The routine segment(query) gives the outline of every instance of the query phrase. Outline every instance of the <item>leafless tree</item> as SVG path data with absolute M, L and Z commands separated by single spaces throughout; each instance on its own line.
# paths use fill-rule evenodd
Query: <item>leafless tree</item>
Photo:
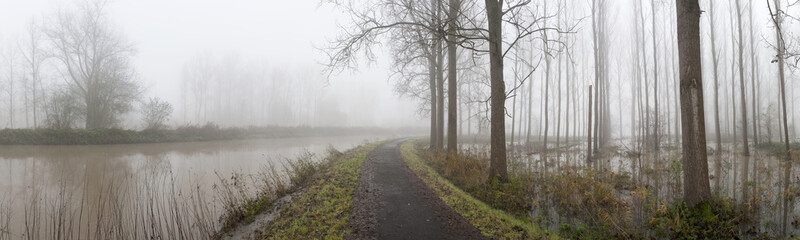
M 2 48 L 3 66 L 6 70 L 6 72 L 4 75 L 5 79 L 5 87 L 3 88 L 5 92 L 8 97 L 8 114 L 9 120 L 7 127 L 14 128 L 15 114 L 15 107 L 14 103 L 15 93 L 15 84 L 18 80 L 15 71 L 17 64 L 16 60 L 18 56 L 17 54 L 16 48 L 8 47 L 3 49 Z
M 658 76 L 659 78 L 658 71 L 659 70 L 658 63 L 658 43 L 656 35 L 656 17 L 657 11 L 655 5 L 656 0 L 651 0 L 651 6 L 652 14 L 651 18 L 652 28 L 653 54 L 653 80 L 654 92 L 653 90 L 654 98 L 654 116 L 653 141 L 654 139 L 653 148 L 657 151 L 659 151 L 660 145 L 660 115 L 658 99 L 659 99 L 658 84 L 659 86 Z
M 786 108 L 787 102 L 786 98 L 785 69 L 785 58 L 787 58 L 786 45 L 786 39 L 782 27 L 782 23 L 787 16 L 781 9 L 781 4 L 779 0 L 774 0 L 775 10 L 773 11 L 772 6 L 768 0 L 767 0 L 767 4 L 771 16 L 771 20 L 775 27 L 776 35 L 776 42 L 775 47 L 777 51 L 776 60 L 778 64 L 778 72 L 780 84 L 781 100 L 782 105 L 781 107 L 783 122 L 783 141 L 785 145 L 785 155 L 784 164 L 786 164 L 784 176 L 784 192 L 788 191 L 789 181 L 791 173 L 791 165 L 792 155 L 789 141 L 787 112 Z M 782 228 L 782 234 L 786 236 L 787 224 L 788 198 L 783 201 Z
M 46 115 L 45 124 L 48 128 L 55 129 L 67 129 L 75 127 L 76 123 L 81 117 L 82 108 L 79 95 L 67 86 L 63 88 L 56 88 L 50 95 L 47 113 Z
M 144 124 L 145 129 L 152 130 L 158 130 L 166 127 L 165 123 L 168 121 L 173 111 L 172 105 L 168 102 L 164 101 L 159 98 L 150 98 L 147 102 L 143 103 L 140 109 L 143 118 Z
M 38 119 L 37 114 L 39 110 L 37 107 L 40 100 L 38 93 L 41 91 L 41 68 L 47 57 L 42 45 L 41 30 L 33 19 L 30 23 L 26 32 L 25 41 L 22 46 L 22 55 L 24 58 L 27 69 L 29 72 L 25 78 L 29 77 L 30 85 L 26 92 L 29 91 L 32 97 L 31 101 L 32 107 L 33 127 L 38 128 Z
M 749 1 L 750 5 L 748 7 L 749 28 L 750 48 L 750 61 L 751 69 L 750 73 L 751 83 L 751 101 L 752 131 L 753 141 L 754 145 L 759 145 L 758 119 L 756 116 L 758 115 L 758 111 L 757 104 L 759 100 L 756 94 L 757 89 L 756 80 L 756 74 L 759 68 L 759 65 L 756 59 L 758 54 L 756 48 L 757 43 L 755 39 L 754 28 L 754 23 L 752 1 Z
M 743 36 L 741 4 L 741 0 L 736 0 L 736 9 L 738 40 L 738 52 L 739 68 L 740 92 L 741 109 L 742 119 L 742 129 L 743 151 L 743 156 L 749 156 L 750 152 L 748 142 L 748 126 L 745 95 L 744 64 L 743 51 L 744 53 L 743 43 L 744 41 Z M 745 158 L 745 162 L 743 166 L 743 178 L 746 179 L 749 158 Z M 742 184 L 747 184 L 743 182 Z
M 69 82 L 78 92 L 82 98 L 85 109 L 85 128 L 90 129 L 112 127 L 117 123 L 119 115 L 131 110 L 133 101 L 137 98 L 141 90 L 139 83 L 134 80 L 135 73 L 129 59 L 135 52 L 133 46 L 119 33 L 115 31 L 105 14 L 107 1 L 81 3 L 76 11 L 62 11 L 57 13 L 52 23 L 45 31 L 53 48 L 51 54 L 60 62 Z
M 688 207 L 693 208 L 704 202 L 711 201 L 707 162 L 702 78 L 700 32 L 700 19 L 701 11 L 698 0 L 676 0 L 679 55 L 680 59 L 680 84 L 682 135 L 684 190 L 684 198 Z
M 719 56 L 716 45 L 716 30 L 715 32 L 716 21 L 715 14 L 717 11 L 714 7 L 714 0 L 710 0 L 709 3 L 708 13 L 709 19 L 709 30 L 711 46 L 712 62 L 713 67 L 712 68 L 714 80 L 714 122 L 716 146 L 715 150 L 717 153 L 714 161 L 715 187 L 714 185 L 715 193 L 719 193 L 722 167 L 721 162 L 721 153 L 718 152 L 722 150 L 721 136 L 719 106 L 719 75 L 718 70 Z

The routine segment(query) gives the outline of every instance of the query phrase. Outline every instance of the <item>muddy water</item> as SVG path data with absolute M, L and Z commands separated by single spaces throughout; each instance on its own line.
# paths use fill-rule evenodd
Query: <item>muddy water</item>
M 217 188 L 220 180 L 237 181 L 247 181 L 238 178 L 256 179 L 255 175 L 271 164 L 280 170 L 287 159 L 308 152 L 322 158 L 329 145 L 342 151 L 366 142 L 387 138 L 382 136 L 361 136 L 357 137 L 324 137 L 244 140 L 226 141 L 154 144 L 76 146 L 0 146 L 0 240 L 5 237 L 20 238 L 34 237 L 50 238 L 53 232 L 63 230 L 48 230 L 60 224 L 48 224 L 55 218 L 73 219 L 72 222 L 87 221 L 79 224 L 61 224 L 88 228 L 64 231 L 70 236 L 100 236 L 88 229 L 97 224 L 85 219 L 98 219 L 97 215 L 114 211 L 130 217 L 120 220 L 123 224 L 141 222 L 138 218 L 147 214 L 130 213 L 154 206 L 170 206 L 170 204 L 141 204 L 146 201 L 152 202 L 167 201 L 174 198 L 165 195 L 199 196 L 191 199 L 196 202 L 200 196 L 208 205 L 214 205 Z M 210 208 L 211 215 L 219 214 L 219 205 Z M 38 224 L 39 231 L 24 230 Z M 62 214 L 60 210 L 66 210 L 69 214 Z M 75 233 L 86 230 L 86 234 Z
M 787 164 L 780 159 L 758 149 L 751 149 L 752 155 L 747 159 L 741 155 L 739 147 L 731 143 L 726 143 L 718 153 L 721 164 L 720 172 L 716 172 L 714 165 L 717 155 L 709 155 L 708 162 L 712 191 L 715 191 L 715 179 L 721 179 L 718 196 L 732 199 L 737 205 L 733 207 L 738 211 L 750 210 L 749 222 L 743 223 L 737 226 L 738 233 L 745 238 L 755 238 L 762 235 L 780 239 L 784 232 L 790 236 L 800 236 L 800 176 L 800 164 L 796 161 L 792 164 Z M 618 140 L 613 144 L 618 147 L 615 151 L 599 159 L 603 169 L 625 176 L 629 180 L 641 187 L 646 187 L 659 204 L 672 205 L 683 195 L 682 175 L 680 161 L 681 153 L 675 144 L 665 144 L 659 153 L 644 153 L 640 162 L 631 156 L 626 156 L 625 151 L 634 151 L 636 144 L 628 140 Z M 557 174 L 564 171 L 581 171 L 585 166 L 585 144 L 574 142 L 556 150 L 555 144 L 549 144 L 548 163 L 545 170 L 550 174 Z M 533 208 L 530 215 L 535 219 L 545 219 L 540 224 L 545 225 L 553 231 L 558 231 L 562 223 L 573 224 L 580 221 L 581 217 L 559 211 L 556 204 L 545 195 L 535 195 L 530 197 L 543 203 L 544 209 Z M 541 150 L 517 145 L 509 148 L 509 160 L 512 166 L 515 162 L 524 163 L 516 166 L 527 166 L 527 170 L 538 173 L 544 171 Z M 613 190 L 617 198 L 626 201 L 632 209 L 641 209 L 637 202 L 632 200 L 631 188 Z M 463 144 L 463 149 L 488 159 L 488 144 Z M 746 183 L 743 179 L 743 166 L 746 161 L 749 166 Z M 639 234 L 651 234 L 641 225 L 637 225 L 637 229 L 643 229 Z M 642 219 L 634 220 L 634 224 L 638 224 Z M 742 193 L 747 193 L 746 199 Z M 746 192 L 742 187 L 747 186 Z

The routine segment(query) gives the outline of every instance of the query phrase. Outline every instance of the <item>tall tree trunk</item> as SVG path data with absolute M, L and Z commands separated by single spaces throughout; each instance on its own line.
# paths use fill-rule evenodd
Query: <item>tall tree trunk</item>
M 430 126 L 430 143 L 431 149 L 437 149 L 438 138 L 437 123 L 437 117 L 438 113 L 437 106 L 436 72 L 436 62 L 434 54 L 435 50 L 435 46 L 430 46 L 431 48 L 430 55 L 428 56 L 429 68 L 429 72 L 430 98 L 431 109 L 430 118 L 431 121 Z
M 447 42 L 448 60 L 448 142 L 448 148 L 449 152 L 454 153 L 457 149 L 457 132 L 456 134 L 457 125 L 457 54 L 455 43 L 456 39 L 455 34 L 457 16 L 460 6 L 460 0 L 449 0 L 449 17 L 450 15 L 449 24 L 449 41 Z
M 738 51 L 739 69 L 740 91 L 740 95 L 742 119 L 742 129 L 743 151 L 743 156 L 749 156 L 750 154 L 748 142 L 748 127 L 746 106 L 745 91 L 744 69 L 743 46 L 742 23 L 741 4 L 741 0 L 736 0 L 736 9 L 738 37 Z M 745 171 L 742 176 L 746 176 L 746 166 L 748 162 L 748 158 L 745 158 L 745 165 L 743 168 Z
M 549 99 L 550 101 L 549 93 L 550 89 L 549 88 L 550 77 L 551 63 L 550 50 L 548 44 L 548 36 L 547 31 L 544 31 L 542 41 L 544 50 L 545 58 L 545 65 L 544 94 L 544 131 L 542 151 L 546 154 L 548 147 L 549 123 Z M 547 172 L 547 166 L 548 160 L 545 154 L 545 156 L 542 159 L 544 167 L 544 171 Z M 546 17 L 548 13 L 547 8 L 547 0 L 544 3 L 544 14 Z M 547 25 L 547 17 L 544 20 L 544 25 Z
M 643 7 L 641 1 L 636 1 L 638 5 L 639 13 L 639 17 L 637 23 L 638 28 L 640 29 L 640 33 L 642 37 L 642 41 L 639 41 L 641 52 L 641 57 L 643 66 L 644 88 L 644 109 L 640 109 L 640 112 L 643 112 L 644 117 L 644 121 L 640 124 L 642 128 L 644 133 L 642 137 L 642 143 L 646 144 L 647 140 L 650 139 L 650 120 L 649 89 L 649 79 L 647 59 L 646 54 L 646 50 L 644 38 L 646 37 L 646 33 L 644 23 L 645 20 Z M 639 94 L 641 97 L 641 89 Z M 641 101 L 639 104 L 642 105 Z
M 714 190 L 718 195 L 721 187 L 720 181 L 722 180 L 721 171 L 721 149 L 722 151 L 721 137 L 719 103 L 719 85 L 718 68 L 719 58 L 717 51 L 715 37 L 715 28 L 716 24 L 714 14 L 716 11 L 714 7 L 714 0 L 710 0 L 708 11 L 710 20 L 709 20 L 711 48 L 713 69 L 714 85 L 714 120 L 716 144 L 714 164 L 715 183 Z
M 528 127 L 524 130 L 528 132 L 525 136 L 525 146 L 528 146 L 531 142 L 531 127 L 533 120 L 533 81 L 528 81 Z M 530 57 L 531 62 L 533 62 L 533 51 L 529 51 L 531 52 Z M 533 40 L 531 40 L 531 49 L 535 49 L 533 47 Z
M 565 115 L 565 143 L 568 144 L 570 137 L 570 124 L 569 120 L 570 106 L 570 92 L 572 92 L 570 69 L 571 67 L 571 62 L 569 58 L 567 58 L 566 61 L 565 71 L 566 77 L 567 92 L 565 110 L 566 108 Z M 569 53 L 568 47 L 566 51 L 568 57 Z M 569 39 L 565 40 L 568 44 Z
M 489 49 L 491 89 L 491 139 L 490 165 L 489 178 L 491 179 L 496 177 L 503 181 L 508 181 L 507 165 L 506 161 L 505 120 L 504 108 L 505 98 L 505 86 L 503 78 L 502 18 L 502 0 L 485 0 L 489 32 Z
M 726 104 L 730 103 L 731 105 L 729 109 L 731 111 L 729 116 L 731 117 L 731 131 L 733 139 L 732 150 L 731 152 L 735 152 L 734 148 L 735 149 L 738 142 L 738 139 L 736 131 L 736 112 L 735 87 L 735 78 L 736 74 L 735 67 L 736 61 L 734 56 L 735 50 L 735 39 L 731 32 L 731 49 L 730 47 L 731 53 L 729 57 L 731 61 L 730 72 L 731 75 L 730 80 L 730 92 L 728 92 L 731 101 L 726 101 Z M 729 14 L 730 18 L 730 28 L 733 32 L 735 19 L 733 14 Z M 732 1 L 728 1 L 729 9 L 733 9 Z M 735 166 L 733 172 L 736 173 Z M 734 160 L 734 166 L 736 163 Z
M 676 143 L 678 143 L 680 139 L 680 119 L 679 98 L 679 84 L 679 67 L 675 66 L 678 64 L 677 53 L 677 42 L 670 42 L 671 49 L 670 52 L 670 58 L 671 66 L 670 71 L 672 72 L 673 84 L 672 90 L 673 96 L 673 104 L 675 117 L 674 120 L 674 134 L 675 132 L 674 141 Z M 676 39 L 676 31 L 670 31 L 670 39 Z M 674 23 L 676 21 L 672 18 L 676 16 L 670 14 L 670 22 Z
M 652 15 L 651 19 L 652 27 L 653 55 L 653 59 L 654 63 L 653 70 L 654 82 L 653 80 L 654 90 L 654 106 L 655 110 L 654 123 L 654 141 L 655 141 L 653 146 L 654 150 L 658 151 L 660 146 L 660 117 L 658 98 L 659 94 L 658 89 L 658 56 L 657 52 L 656 25 L 656 9 L 654 4 L 656 0 L 651 0 Z
M 9 83 L 8 87 L 9 103 L 9 128 L 14 128 L 14 81 L 15 83 L 14 76 L 14 68 L 13 57 L 9 55 L 8 64 L 9 62 L 8 69 L 8 74 Z
M 772 19 L 776 31 L 777 51 L 778 67 L 780 84 L 781 100 L 781 107 L 783 123 L 783 139 L 785 150 L 785 157 L 784 162 L 785 166 L 784 181 L 784 193 L 788 192 L 789 181 L 791 173 L 792 164 L 791 159 L 791 151 L 789 143 L 788 122 L 786 106 L 787 104 L 785 86 L 785 67 L 784 63 L 785 53 L 785 40 L 782 31 L 782 25 L 783 19 L 780 2 L 779 0 L 773 0 L 777 10 L 773 13 L 771 9 Z M 782 226 L 782 235 L 786 235 L 788 208 L 788 197 L 785 197 L 783 203 Z
M 592 119 L 592 85 L 589 85 L 589 93 L 587 109 L 588 113 L 587 118 L 587 143 L 586 164 L 588 168 L 592 163 L 592 128 L 592 123 L 591 125 Z
M 597 18 L 598 18 L 597 0 L 593 0 L 592 5 L 592 18 L 593 40 L 593 46 L 595 70 L 595 80 L 594 107 L 594 111 L 596 115 L 599 115 L 599 100 L 599 96 L 600 68 L 599 64 L 600 64 L 598 40 L 599 35 Z M 598 126 L 599 128 L 599 118 L 595 117 L 593 133 L 594 137 L 593 151 L 597 154 L 599 142 L 598 134 L 599 136 Z
M 557 69 L 558 69 L 558 78 L 557 91 L 557 95 L 556 120 L 556 150 L 560 147 L 561 113 L 562 109 L 561 106 L 561 100 L 562 96 L 561 92 L 562 78 L 562 64 L 563 58 L 561 54 L 559 53 Z M 556 163 L 558 164 L 558 160 Z
M 750 155 L 748 143 L 748 132 L 746 104 L 745 96 L 744 63 L 744 59 L 743 55 L 744 49 L 743 42 L 744 44 L 743 34 L 741 4 L 741 0 L 736 0 L 736 9 L 738 37 L 738 59 L 739 63 L 740 97 L 741 103 L 742 123 L 743 149 L 744 161 L 742 165 L 741 180 L 742 202 L 747 201 L 748 196 L 747 185 L 749 169 L 749 155 Z
M 512 119 L 510 142 L 510 147 L 512 151 L 514 151 L 515 139 L 515 128 L 517 120 L 516 110 L 517 96 L 517 91 L 516 89 L 512 89 L 512 102 L 511 121 Z M 514 64 L 515 66 L 513 72 L 514 70 L 514 84 L 515 86 L 518 82 L 518 73 L 517 75 L 518 67 L 518 59 L 515 59 Z
M 758 123 L 757 114 L 758 114 L 756 106 L 757 102 L 756 93 L 756 70 L 758 67 L 756 60 L 756 54 L 755 47 L 756 43 L 753 28 L 754 30 L 753 23 L 754 20 L 752 15 L 753 9 L 751 5 L 748 12 L 750 21 L 749 24 L 750 41 L 751 75 L 751 114 L 753 122 L 752 125 L 754 146 L 759 144 L 758 135 Z
M 528 112 L 527 119 L 527 126 L 526 131 L 527 131 L 525 144 L 526 146 L 530 144 L 531 132 L 531 128 L 533 119 L 532 116 L 533 94 L 533 81 L 528 81 L 528 95 L 527 114 Z M 531 51 L 530 58 L 531 61 L 533 61 L 533 51 Z M 533 46 L 534 43 L 532 39 L 531 42 L 531 49 L 534 49 Z
M 445 107 L 444 100 L 445 96 L 444 91 L 444 54 L 442 50 L 442 41 L 437 39 L 436 43 L 436 47 L 437 69 L 436 75 L 437 79 L 437 106 L 439 106 L 437 109 L 437 149 L 441 151 L 444 147 L 445 136 L 444 134 L 445 128 L 444 123 L 445 119 L 444 117 Z
M 698 0 L 676 0 L 679 55 L 680 59 L 681 99 L 682 142 L 684 183 L 684 197 L 688 207 L 693 208 L 700 204 L 711 200 L 708 172 L 706 149 L 705 127 L 703 97 L 701 48 L 699 26 L 701 11 Z

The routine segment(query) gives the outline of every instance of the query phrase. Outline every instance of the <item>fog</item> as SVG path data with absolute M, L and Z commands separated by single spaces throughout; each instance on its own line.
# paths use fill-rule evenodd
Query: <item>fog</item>
M 200 193 L 210 189 L 228 191 L 222 203 L 205 204 L 201 211 L 224 210 L 209 215 L 228 219 L 253 201 L 275 200 L 287 193 L 282 179 L 303 180 L 344 156 L 350 161 L 339 176 L 370 186 L 374 169 L 393 170 L 412 163 L 411 171 L 432 170 L 422 176 L 406 171 L 381 180 L 387 190 L 420 177 L 449 182 L 480 201 L 569 238 L 676 238 L 694 235 L 711 238 L 784 238 L 799 235 L 800 209 L 796 160 L 799 136 L 800 4 L 793 0 L 437 0 L 303 0 L 299 1 L 139 0 L 0 0 L 0 145 L 56 145 L 141 144 L 140 148 L 160 153 L 152 158 L 130 146 L 71 148 L 36 146 L 0 152 L 0 166 L 9 166 L 7 190 L 0 189 L 0 214 L 4 196 L 20 195 L 35 200 L 40 191 L 55 197 L 66 191 L 53 180 L 41 188 L 27 186 L 37 176 L 59 173 L 41 172 L 40 164 L 62 170 L 60 155 L 91 156 L 93 162 L 104 162 L 104 156 L 80 153 L 111 151 L 119 168 L 138 171 L 137 162 L 165 166 L 158 176 L 173 177 L 172 164 L 186 166 L 199 162 L 202 182 L 178 177 L 201 200 L 219 195 Z M 200 226 L 184 222 L 196 236 L 218 237 L 229 224 L 198 217 Z M 254 170 L 262 158 L 303 148 L 313 149 L 297 157 L 275 160 L 285 168 L 279 172 L 272 166 Z M 233 193 L 240 173 L 251 177 L 259 185 Z M 59 207 L 24 214 L 79 208 L 77 218 L 83 217 L 83 206 L 67 200 Z M 323 145 L 351 148 L 364 139 L 357 158 Z M 183 209 L 175 192 L 162 192 L 172 205 L 164 208 Z M 147 219 L 144 205 L 134 205 L 132 219 Z M 147 174 L 132 186 L 155 185 Z M 87 229 L 116 229 L 85 222 Z M 508 231 L 534 237 L 515 225 Z M 246 163 L 226 164 L 241 155 Z M 225 147 L 205 155 L 208 146 Z M 134 225 L 115 225 L 123 233 Z M 90 181 L 77 175 L 76 186 Z M 9 168 L 22 165 L 22 175 Z M 234 176 L 219 176 L 220 168 Z M 352 181 L 343 191 L 354 192 Z M 182 224 L 166 222 L 163 228 Z M 98 194 L 100 205 L 109 204 Z M 111 184 L 107 188 L 127 193 Z M 396 138 L 379 144 L 375 140 Z M 30 224 L 5 220 L 20 226 Z
M 320 5 L 314 1 L 285 1 L 281 2 L 261 1 L 109 1 L 106 12 L 112 26 L 133 44 L 136 51 L 132 58 L 137 80 L 145 87 L 140 98 L 158 97 L 172 104 L 175 108 L 169 125 L 182 125 L 187 123 L 204 124 L 209 121 L 228 126 L 264 125 L 355 126 L 398 127 L 405 126 L 424 126 L 412 99 L 402 98 L 393 93 L 387 69 L 388 61 L 366 62 L 356 71 L 349 71 L 329 77 L 322 73 L 322 64 L 326 55 L 314 46 L 325 46 L 326 40 L 334 37 L 343 16 L 330 6 Z M 316 97 L 297 105 L 298 112 L 277 119 L 257 118 L 247 121 L 235 121 L 218 116 L 201 118 L 185 113 L 181 89 L 185 68 L 199 58 L 211 58 L 215 64 L 234 59 L 241 64 L 235 68 L 263 74 L 252 82 L 280 81 L 288 87 L 300 82 Z M 2 0 L 0 4 L 0 41 L 3 49 L 16 48 L 25 42 L 24 36 L 32 20 L 41 25 L 48 23 L 58 9 L 74 9 L 79 1 L 41 0 L 28 1 Z M 42 85 L 64 85 L 67 80 L 51 67 L 56 62 L 48 60 L 43 68 Z M 0 114 L 0 126 L 11 127 L 8 118 L 7 95 L 2 100 L 4 107 Z M 141 124 L 135 116 L 126 117 L 123 125 L 127 128 L 138 128 Z M 263 97 L 250 99 L 252 107 L 273 93 L 265 89 L 257 93 Z M 23 116 L 17 115 L 14 127 L 33 127 L 30 119 L 27 124 Z M 16 110 L 23 113 L 22 88 L 18 88 Z M 246 109 L 229 108 L 241 115 L 247 114 Z M 250 86 L 237 85 L 241 89 L 255 89 Z M 295 99 L 287 98 L 277 100 L 289 102 Z M 23 73 L 20 65 L 18 74 Z M 291 96 L 295 92 L 285 92 Z
M 426 96 L 398 95 L 396 85 L 404 79 L 393 67 L 399 63 L 392 59 L 392 38 L 385 33 L 370 50 L 376 58 L 355 57 L 358 67 L 332 73 L 324 71 L 329 60 L 325 49 L 347 29 L 354 29 L 356 23 L 344 10 L 331 3 L 312 1 L 267 2 L 259 1 L 136 1 L 118 0 L 109 2 L 104 10 L 111 26 L 133 45 L 134 50 L 131 59 L 136 81 L 143 87 L 137 101 L 145 101 L 152 96 L 163 99 L 175 108 L 168 124 L 174 126 L 212 122 L 226 126 L 269 125 L 346 126 L 378 126 L 382 127 L 425 126 L 429 116 Z M 609 101 L 610 127 L 635 126 L 633 96 L 635 69 L 627 67 L 632 65 L 637 31 L 634 19 L 644 17 L 643 54 L 652 69 L 652 27 L 648 25 L 652 12 L 645 3 L 643 17 L 634 10 L 635 1 L 609 1 L 608 5 L 607 33 L 608 61 L 613 68 L 607 69 L 613 96 Z M 28 1 L 2 0 L 0 4 L 0 42 L 4 51 L 20 51 L 32 22 L 41 28 L 53 23 L 56 12 L 66 9 L 75 10 L 81 1 L 36 0 Z M 572 31 L 558 38 L 568 38 L 574 71 L 572 85 L 559 87 L 565 91 L 578 91 L 578 101 L 592 81 L 592 53 L 590 4 L 576 4 L 562 14 L 569 18 L 561 26 Z M 662 89 L 659 95 L 667 118 L 677 124 L 676 105 L 677 48 L 674 39 L 674 9 L 667 1 L 657 1 L 656 33 Z M 733 107 L 729 78 L 738 76 L 732 72 L 736 40 L 730 2 L 717 2 L 717 46 L 720 59 L 720 106 L 725 106 L 721 118 L 726 133 L 732 132 Z M 744 9 L 753 8 L 754 54 L 759 67 L 758 95 L 777 93 L 776 68 L 772 63 L 774 39 L 766 4 L 760 0 L 745 4 Z M 6 109 L 0 112 L 3 126 L 16 128 L 34 126 L 25 88 L 25 66 L 16 52 L 16 78 L 14 110 L 19 114 L 9 119 L 9 85 L 2 99 Z M 43 62 L 41 77 L 41 95 L 47 95 L 48 87 L 69 84 L 56 60 L 48 59 Z M 529 52 L 526 48 L 542 49 L 543 45 L 533 42 L 514 51 L 538 61 L 538 68 L 525 83 L 544 88 L 542 51 Z M 204 61 L 209 65 L 203 69 L 213 74 L 216 80 L 205 84 L 201 92 L 189 82 L 193 67 Z M 475 110 L 470 117 L 460 112 L 460 125 L 471 125 L 467 131 L 476 130 L 487 116 L 477 115 L 489 107 L 469 106 Z M 713 97 L 710 48 L 705 46 L 703 54 L 706 98 Z M 138 111 L 127 111 L 120 125 L 126 128 L 141 128 Z M 543 123 L 542 111 L 534 111 L 532 117 L 534 131 L 540 136 Z M 708 15 L 701 17 L 703 45 L 708 46 Z M 508 65 L 504 68 L 507 76 L 526 71 L 531 67 Z M 757 103 L 762 113 L 778 104 L 776 99 L 768 99 Z M 521 100 L 509 97 L 506 103 L 507 111 L 524 114 L 521 109 L 512 109 L 515 101 L 523 107 Z M 529 99 L 541 110 L 546 94 L 535 94 Z M 634 128 L 623 128 L 612 131 L 614 136 L 631 136 Z M 465 96 L 461 102 L 483 101 L 482 96 Z M 475 83 L 465 83 L 478 87 L 489 80 L 478 75 Z M 8 82 L 10 65 L 3 64 L 4 81 Z M 749 52 L 750 37 L 745 28 L 744 47 Z M 507 79 L 507 88 L 512 88 L 523 81 Z M 789 82 L 790 102 L 794 99 L 794 85 Z M 222 82 L 232 83 L 231 89 L 220 90 Z M 744 28 L 750 27 L 749 17 L 745 14 Z M 549 111 L 558 111 L 550 102 L 545 108 Z M 706 101 L 706 110 L 714 110 L 711 101 Z M 516 116 L 508 112 L 507 124 Z M 541 10 L 543 2 L 531 4 Z M 744 62 L 749 66 L 752 58 L 745 57 Z M 572 108 L 578 111 L 586 110 L 579 105 Z M 799 10 L 788 8 L 789 14 Z M 478 56 L 479 64 L 486 58 Z

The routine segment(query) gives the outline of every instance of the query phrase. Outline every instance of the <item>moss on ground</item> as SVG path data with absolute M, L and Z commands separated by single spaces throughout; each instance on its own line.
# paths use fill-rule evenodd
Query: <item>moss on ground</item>
M 514 216 L 506 212 L 491 207 L 463 191 L 441 176 L 421 159 L 420 155 L 414 147 L 414 140 L 401 144 L 401 155 L 406 163 L 429 187 L 435 191 L 444 202 L 467 220 L 471 224 L 480 230 L 483 235 L 495 239 L 560 239 L 557 235 L 541 229 L 535 224 L 529 221 Z
M 304 195 L 283 208 L 279 217 L 266 228 L 262 238 L 267 239 L 342 239 L 350 232 L 349 226 L 349 217 L 353 208 L 352 196 L 359 186 L 359 180 L 362 164 L 366 158 L 367 154 L 383 142 L 365 145 L 348 151 L 329 167 L 323 170 L 321 174 L 315 177 Z

